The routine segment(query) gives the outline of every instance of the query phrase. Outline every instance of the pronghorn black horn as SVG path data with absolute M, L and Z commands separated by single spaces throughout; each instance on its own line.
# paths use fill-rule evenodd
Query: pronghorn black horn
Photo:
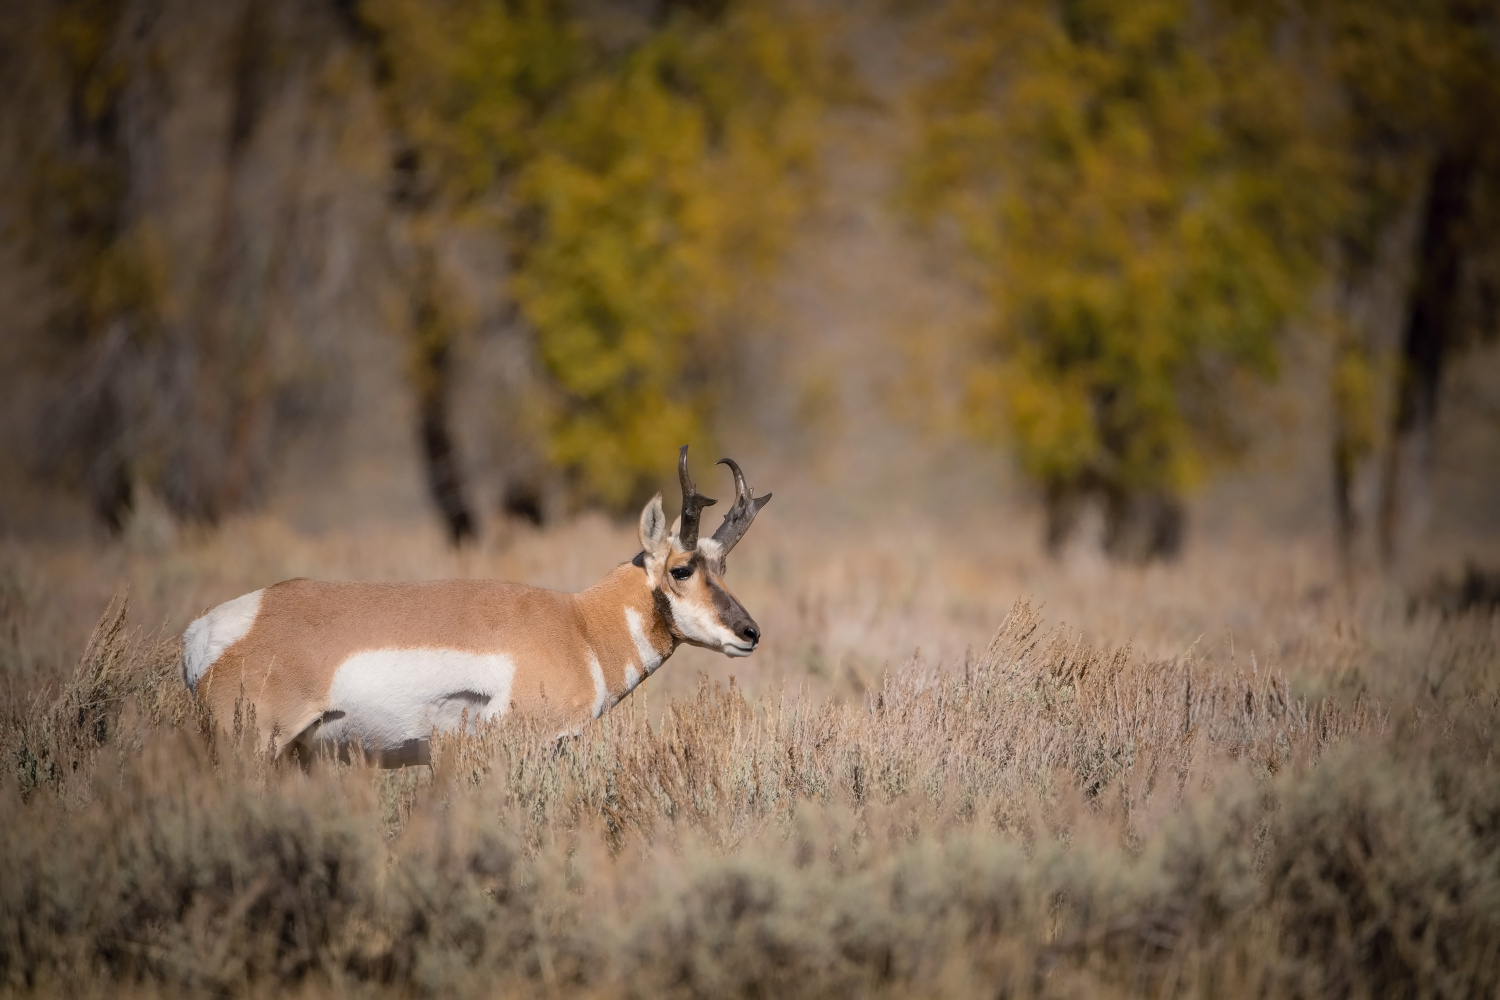
M 734 477 L 736 489 L 736 500 L 725 516 L 721 524 L 712 537 L 719 544 L 722 555 L 727 555 L 745 533 L 760 510 L 771 499 L 772 493 L 756 499 L 753 495 L 753 490 L 747 486 L 742 470 L 732 459 L 723 458 L 717 464 L 728 465 Z
M 717 500 L 705 496 L 699 493 L 688 470 L 688 446 L 684 445 L 680 447 L 679 460 L 679 476 L 683 500 L 679 533 L 679 539 L 683 547 L 690 551 L 696 548 L 698 540 L 701 512 L 704 507 L 715 504 Z

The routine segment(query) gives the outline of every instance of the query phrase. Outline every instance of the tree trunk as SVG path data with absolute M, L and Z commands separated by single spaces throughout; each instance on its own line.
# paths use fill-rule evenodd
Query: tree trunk
M 1359 548 L 1363 525 L 1356 492 L 1359 479 L 1375 449 L 1377 419 L 1374 406 L 1374 370 L 1373 351 L 1366 334 L 1351 327 L 1343 330 L 1336 346 L 1329 386 L 1333 413 L 1333 431 L 1331 453 L 1336 538 L 1341 573 L 1346 583 L 1352 582 L 1359 564 Z M 1354 316 L 1354 292 L 1346 287 L 1343 312 L 1346 317 Z
M 246 245 L 250 237 L 236 202 L 251 144 L 266 107 L 271 44 L 262 0 L 244 0 L 228 43 L 230 101 L 222 175 L 214 211 L 215 223 L 193 322 L 183 332 L 182 350 L 197 361 L 176 389 L 183 394 L 185 416 L 163 486 L 164 500 L 177 517 L 209 524 L 254 500 L 262 484 L 269 375 L 267 338 L 261 300 L 269 289 L 255 286 L 255 276 L 249 272 Z
M 1354 502 L 1354 481 L 1360 455 L 1352 445 L 1353 436 L 1342 414 L 1336 414 L 1333 448 L 1333 488 L 1335 509 L 1336 535 L 1341 574 L 1346 582 L 1353 578 L 1355 551 L 1359 530 L 1359 521 Z
M 1143 564 L 1157 560 L 1171 561 L 1180 555 L 1186 526 L 1186 513 L 1180 498 L 1164 487 L 1150 490 L 1133 490 L 1115 486 L 1104 489 L 1105 528 L 1104 549 L 1113 560 Z
M 465 481 L 450 426 L 449 405 L 451 382 L 452 327 L 439 302 L 435 266 L 430 249 L 420 250 L 414 281 L 413 310 L 413 376 L 418 398 L 419 434 L 431 493 L 445 523 L 451 544 L 459 546 L 477 535 L 476 522 L 466 497 Z
M 477 536 L 477 523 L 468 500 L 465 478 L 452 432 L 450 418 L 452 325 L 439 300 L 437 268 L 432 249 L 419 234 L 411 237 L 416 262 L 408 279 L 412 309 L 412 359 L 410 371 L 418 402 L 418 432 L 429 489 L 443 520 L 451 544 L 457 547 Z M 334 11 L 356 45 L 367 53 L 385 117 L 393 137 L 392 182 L 389 197 L 393 212 L 415 223 L 422 213 L 433 210 L 433 192 L 423 181 L 420 152 L 409 142 L 398 101 L 392 92 L 394 73 L 379 32 L 361 14 L 356 0 L 333 0 Z
M 1455 336 L 1466 224 L 1476 160 L 1469 150 L 1447 151 L 1437 158 L 1430 171 L 1415 278 L 1400 347 L 1397 396 L 1391 436 L 1383 474 L 1379 532 L 1381 559 L 1390 570 L 1424 525 L 1428 506 L 1428 475 L 1443 366 Z
M 1045 531 L 1045 544 L 1048 554 L 1053 558 L 1058 558 L 1075 531 L 1079 517 L 1079 509 L 1085 498 L 1074 484 L 1060 479 L 1053 479 L 1046 482 L 1044 496 L 1046 518 Z
M 104 40 L 101 48 L 83 59 L 77 50 L 65 59 L 67 131 L 60 152 L 71 172 L 81 179 L 61 193 L 39 184 L 47 203 L 62 195 L 47 214 L 66 218 L 55 260 L 65 303 L 51 323 L 61 340 L 79 344 L 78 365 L 67 375 L 64 391 L 46 410 L 38 435 L 44 455 L 39 464 L 52 474 L 79 481 L 98 520 L 114 535 L 120 534 L 133 507 L 132 438 L 126 427 L 129 419 L 128 361 L 132 334 L 140 318 L 120 308 L 101 313 L 91 306 L 106 283 L 109 255 L 129 225 L 129 196 L 133 168 L 121 99 L 126 79 L 122 65 L 107 55 L 119 32 L 125 5 L 117 3 L 95 9 L 91 30 Z M 37 170 L 56 169 L 42 161 Z

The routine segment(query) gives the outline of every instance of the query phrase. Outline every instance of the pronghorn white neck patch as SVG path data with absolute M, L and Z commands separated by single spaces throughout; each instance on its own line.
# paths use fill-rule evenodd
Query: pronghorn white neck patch
M 191 623 L 184 633 L 184 678 L 189 688 L 194 691 L 202 677 L 227 649 L 244 637 L 252 628 L 259 612 L 263 590 L 257 590 L 219 605 Z
M 593 718 L 598 719 L 610 704 L 610 696 L 599 660 L 595 654 L 590 651 L 590 673 L 593 681 L 595 692 L 595 699 L 592 711 Z
M 633 641 L 639 661 L 639 672 L 632 665 L 627 670 L 627 691 L 633 689 L 644 677 L 652 674 L 664 660 L 664 655 L 654 647 L 646 633 L 642 617 L 636 609 L 627 607 L 624 611 L 628 629 Z
M 425 742 L 433 730 L 450 731 L 460 728 L 466 715 L 470 729 L 508 713 L 516 665 L 505 654 L 479 654 L 447 649 L 372 649 L 349 656 L 335 672 L 321 724 L 309 736 L 310 742 L 343 745 L 358 741 L 367 752 L 391 753 L 415 742 Z

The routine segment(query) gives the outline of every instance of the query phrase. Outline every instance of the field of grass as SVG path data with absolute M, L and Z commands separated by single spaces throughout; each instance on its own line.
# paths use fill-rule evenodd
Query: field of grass
M 180 629 L 204 607 L 283 577 L 497 576 L 574 589 L 634 553 L 629 530 L 591 519 L 453 554 L 422 530 L 303 535 L 272 519 L 238 520 L 213 536 L 135 537 L 124 543 L 0 543 L 0 992 L 57 994 L 758 996 L 1494 996 L 1500 985 L 1500 615 L 1485 609 L 1447 616 L 1382 585 L 1344 589 L 1315 548 L 1252 541 L 1197 545 L 1180 565 L 1128 570 L 1075 557 L 1053 565 L 1005 533 L 927 524 L 856 537 L 816 530 L 766 515 L 736 553 L 729 581 L 768 636 L 748 662 L 687 650 L 582 737 L 555 744 L 519 720 L 479 737 L 439 740 L 433 766 L 389 772 L 323 762 L 308 773 L 257 758 L 239 720 L 206 720 L 180 683 Z

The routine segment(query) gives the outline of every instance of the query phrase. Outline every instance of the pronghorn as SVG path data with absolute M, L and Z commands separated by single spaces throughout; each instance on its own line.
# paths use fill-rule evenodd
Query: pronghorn
M 724 585 L 725 559 L 771 496 L 755 497 L 736 462 L 723 458 L 733 475 L 738 497 L 711 538 L 698 539 L 701 511 L 717 501 L 699 494 L 688 471 L 686 445 L 678 454 L 683 511 L 669 532 L 659 492 L 645 507 L 638 522 L 641 552 L 582 593 L 570 594 L 499 581 L 451 580 L 401 584 L 289 580 L 223 603 L 196 620 L 184 631 L 184 680 L 219 721 L 253 709 L 258 731 L 267 735 L 269 750 L 344 751 L 355 745 L 387 767 L 428 761 L 430 733 L 495 720 L 512 711 L 538 717 L 561 734 L 574 733 L 626 696 L 685 642 L 717 650 L 731 657 L 749 656 L 762 635 L 754 620 Z

